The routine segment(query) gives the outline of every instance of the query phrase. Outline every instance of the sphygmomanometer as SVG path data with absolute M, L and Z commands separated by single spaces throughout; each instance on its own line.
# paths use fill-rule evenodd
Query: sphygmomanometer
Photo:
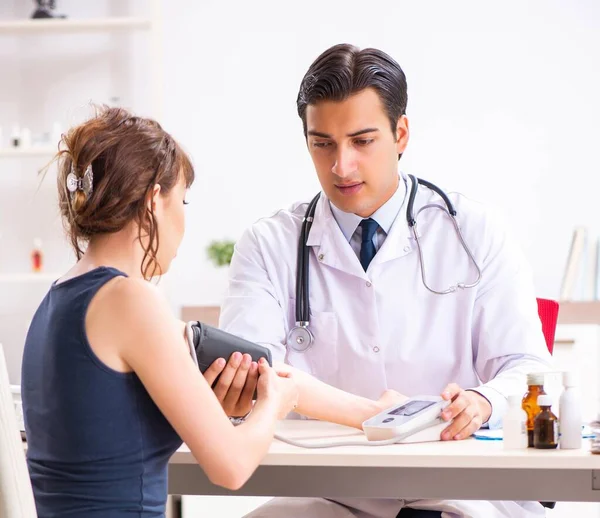
M 275 438 L 292 445 L 305 448 L 324 448 L 348 446 L 378 446 L 405 443 L 440 441 L 442 431 L 451 423 L 442 419 L 441 413 L 451 403 L 438 396 L 416 396 L 407 400 L 401 404 L 390 407 L 362 423 L 362 427 L 368 441 L 345 441 L 310 443 L 292 440 L 275 434 Z
M 274 435 L 277 439 L 295 446 L 306 448 L 323 448 L 339 446 L 368 446 L 416 442 L 439 441 L 441 433 L 450 423 L 443 420 L 441 416 L 442 412 L 450 403 L 437 396 L 417 396 L 387 409 L 365 421 L 362 426 L 368 441 L 313 443 L 309 443 L 288 439 L 279 435 Z M 213 362 L 220 358 L 227 360 L 235 352 L 250 355 L 253 361 L 258 361 L 264 357 L 272 367 L 272 356 L 268 348 L 197 321 L 191 321 L 186 324 L 186 336 L 191 356 L 203 374 Z M 213 385 L 218 382 L 218 376 Z
M 198 321 L 192 321 L 187 323 L 186 328 L 186 336 L 191 355 L 194 361 L 203 374 L 213 362 L 222 357 L 227 361 L 234 352 L 239 352 L 243 354 L 249 354 L 254 362 L 258 362 L 261 358 L 265 358 L 270 366 L 272 366 L 272 360 L 271 351 L 267 348 Z M 213 388 L 218 380 L 220 375 L 213 382 Z M 256 392 L 253 398 L 256 399 Z

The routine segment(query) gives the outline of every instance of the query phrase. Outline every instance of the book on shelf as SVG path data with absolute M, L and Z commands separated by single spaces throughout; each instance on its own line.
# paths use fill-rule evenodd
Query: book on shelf
M 574 229 L 561 285 L 560 296 L 560 301 L 589 301 L 600 300 L 600 238 L 591 234 L 586 227 L 579 226 Z
M 560 293 L 560 301 L 574 300 L 578 298 L 577 289 L 583 269 L 584 255 L 585 246 L 587 238 L 587 229 L 584 227 L 576 227 L 573 232 L 572 240 L 562 281 Z
M 595 268 L 594 291 L 594 300 L 600 300 L 600 236 L 596 242 Z
M 596 283 L 598 255 L 597 257 L 598 249 L 598 239 L 595 240 L 589 235 L 586 257 L 584 286 L 583 293 L 583 300 L 588 301 L 592 301 L 597 299 Z

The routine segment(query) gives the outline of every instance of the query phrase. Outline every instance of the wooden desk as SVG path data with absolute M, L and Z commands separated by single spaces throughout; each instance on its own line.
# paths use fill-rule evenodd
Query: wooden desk
M 465 441 L 412 444 L 374 447 L 347 447 L 323 449 L 302 449 L 274 440 L 269 452 L 255 473 L 241 490 L 234 492 L 212 485 L 185 446 L 175 453 L 169 464 L 169 493 L 189 495 L 228 495 L 319 497 L 340 498 L 345 497 L 418 498 L 496 500 L 579 501 L 600 502 L 600 456 L 589 453 L 589 441 L 585 441 L 583 450 L 526 450 L 504 451 L 502 441 L 481 441 L 470 439 Z M 279 423 L 278 433 L 287 437 L 315 442 L 330 440 L 366 440 L 360 431 L 324 422 L 291 420 Z

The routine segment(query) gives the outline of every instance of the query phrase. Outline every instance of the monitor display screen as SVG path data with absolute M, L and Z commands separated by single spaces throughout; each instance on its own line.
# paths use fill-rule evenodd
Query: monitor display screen
M 411 416 L 435 404 L 435 401 L 426 401 L 414 400 L 416 401 L 411 401 L 389 412 L 387 412 L 391 415 L 406 416 Z

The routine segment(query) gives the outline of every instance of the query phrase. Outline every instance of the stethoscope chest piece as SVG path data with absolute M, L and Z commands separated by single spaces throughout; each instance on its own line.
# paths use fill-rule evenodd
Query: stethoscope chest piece
M 309 328 L 305 325 L 297 325 L 289 331 L 287 338 L 287 343 L 291 348 L 297 352 L 304 352 L 311 346 L 314 341 L 314 337 Z

